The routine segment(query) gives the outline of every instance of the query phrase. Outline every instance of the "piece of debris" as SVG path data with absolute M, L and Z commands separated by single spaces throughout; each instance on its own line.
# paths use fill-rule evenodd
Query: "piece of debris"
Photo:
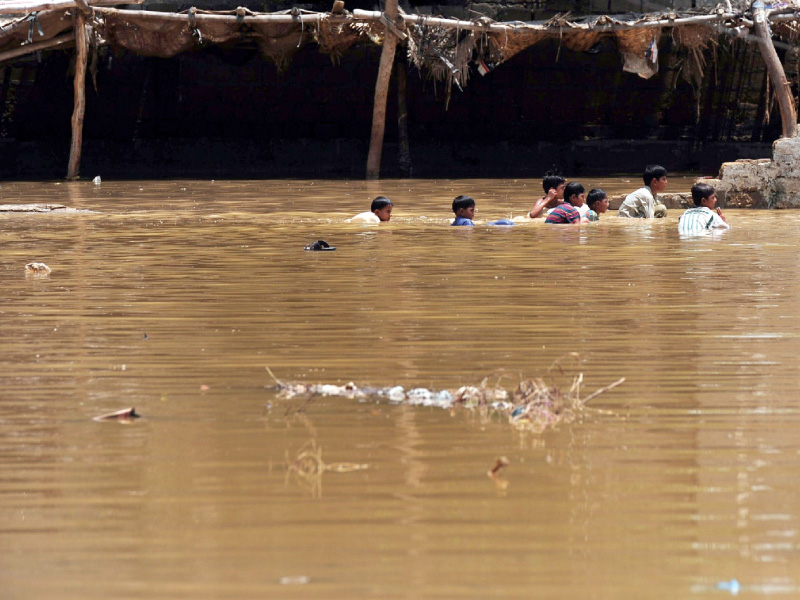
M 318 240 L 304 247 L 304 250 L 309 251 L 335 251 L 337 247 L 332 247 L 329 243 L 323 240 Z
M 93 181 L 93 184 L 97 186 L 101 185 L 101 183 L 102 181 L 100 176 L 99 175 L 95 177 L 94 177 L 92 181 Z
M 47 203 L 39 203 L 35 204 L 0 204 L 0 213 L 56 213 L 60 214 L 65 213 L 96 213 L 96 211 L 85 209 L 76 209 L 61 204 Z
M 495 465 L 491 470 L 487 472 L 488 477 L 493 481 L 498 491 L 498 492 L 505 493 L 508 487 L 509 482 L 501 477 L 499 473 L 502 468 L 509 465 L 509 460 L 504 456 L 502 456 L 497 458 Z
M 132 422 L 132 420 L 142 417 L 135 411 L 135 407 L 128 408 L 98 416 L 93 418 L 94 421 L 106 421 L 115 420 L 121 422 Z
M 509 460 L 504 456 L 502 456 L 497 458 L 495 465 L 488 473 L 489 476 L 492 477 L 496 476 L 500 469 L 509 465 Z
M 25 270 L 26 274 L 40 276 L 48 276 L 52 272 L 51 268 L 44 263 L 35 262 L 25 264 Z
M 421 388 L 413 388 L 407 391 L 401 385 L 388 388 L 370 387 L 358 387 L 353 381 L 343 385 L 296 383 L 286 383 L 277 379 L 267 366 L 267 370 L 274 380 L 279 397 L 289 399 L 301 397 L 304 401 L 299 413 L 308 406 L 314 396 L 340 396 L 352 399 L 382 398 L 394 403 L 402 403 L 451 409 L 458 406 L 471 409 L 480 409 L 504 415 L 515 429 L 538 433 L 562 423 L 571 423 L 584 409 L 587 402 L 623 383 L 624 377 L 592 393 L 584 398 L 580 397 L 580 388 L 583 381 L 583 374 L 579 373 L 573 377 L 571 387 L 566 392 L 553 383 L 548 384 L 540 378 L 522 379 L 511 394 L 501 386 L 499 380 L 492 386 L 486 377 L 479 385 L 463 386 L 454 392 Z M 556 369 L 563 375 L 559 360 L 554 362 L 548 371 Z

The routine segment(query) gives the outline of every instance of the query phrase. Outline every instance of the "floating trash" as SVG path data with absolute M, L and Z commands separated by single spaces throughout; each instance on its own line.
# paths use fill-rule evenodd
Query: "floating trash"
M 560 423 L 571 423 L 584 408 L 587 402 L 623 383 L 624 377 L 582 398 L 580 392 L 583 377 L 582 372 L 573 377 L 571 387 L 566 392 L 553 384 L 547 384 L 542 378 L 522 379 L 512 393 L 500 386 L 500 380 L 494 385 L 489 385 L 489 378 L 484 379 L 479 385 L 463 386 L 454 392 L 416 387 L 406 390 L 400 385 L 387 388 L 371 387 L 360 387 L 352 382 L 343 385 L 296 383 L 286 383 L 277 379 L 267 366 L 267 371 L 273 377 L 279 397 L 285 399 L 302 398 L 304 402 L 297 412 L 301 411 L 310 404 L 315 396 L 340 396 L 352 399 L 384 398 L 391 402 L 434 407 L 449 409 L 458 406 L 470 409 L 483 408 L 504 415 L 515 429 L 539 433 Z M 559 365 L 557 360 L 549 370 Z
M 102 181 L 100 176 L 98 175 L 93 178 L 93 184 L 97 186 L 101 185 L 101 183 Z
M 30 275 L 41 276 L 48 276 L 52 271 L 50 267 L 44 263 L 36 262 L 28 263 L 24 267 L 26 274 Z
M 739 582 L 735 579 L 731 579 L 730 581 L 724 581 L 717 583 L 717 589 L 721 590 L 728 591 L 733 595 L 738 595 L 740 590 L 740 586 Z
M 279 584 L 284 585 L 304 585 L 310 583 L 310 577 L 302 575 L 297 576 L 284 576 L 279 579 Z
M 128 408 L 98 416 L 93 418 L 94 421 L 107 421 L 114 420 L 126 423 L 132 422 L 133 420 L 141 417 L 141 415 L 137 414 L 134 407 Z
M 323 240 L 319 240 L 309 245 L 305 246 L 304 250 L 309 251 L 335 251 L 337 247 L 332 247 L 329 243 Z

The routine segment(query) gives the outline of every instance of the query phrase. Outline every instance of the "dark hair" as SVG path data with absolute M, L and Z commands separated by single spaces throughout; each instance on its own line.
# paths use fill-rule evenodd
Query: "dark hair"
M 714 187 L 706 183 L 699 182 L 694 184 L 691 189 L 691 193 L 695 206 L 702 206 L 702 200 L 709 198 L 715 191 Z
M 386 208 L 388 206 L 393 206 L 392 201 L 388 197 L 382 196 L 377 196 L 372 202 L 370 210 L 372 212 Z
M 452 205 L 452 209 L 455 214 L 461 209 L 466 209 L 475 206 L 475 202 L 473 198 L 469 196 L 463 195 L 458 195 L 454 200 Z
M 572 204 L 571 200 L 572 196 L 577 195 L 583 194 L 585 192 L 585 188 L 579 183 L 575 182 L 571 182 L 566 185 L 564 192 L 564 197 L 565 201 Z
M 566 180 L 563 176 L 549 172 L 544 175 L 543 181 L 543 186 L 545 194 L 547 194 L 551 188 L 558 188 L 559 185 L 564 184 Z
M 649 187 L 653 179 L 659 179 L 667 175 L 667 172 L 665 168 L 659 165 L 646 165 L 643 176 L 644 184 Z
M 601 201 L 605 198 L 607 198 L 606 192 L 601 189 L 597 188 L 589 191 L 587 196 L 586 203 L 591 209 L 595 203 Z

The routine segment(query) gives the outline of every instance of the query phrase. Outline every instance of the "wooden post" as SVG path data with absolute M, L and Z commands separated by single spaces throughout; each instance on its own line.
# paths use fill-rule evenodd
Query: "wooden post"
M 76 52 L 76 58 L 74 82 L 74 108 L 71 121 L 72 133 L 72 138 L 68 168 L 67 179 L 77 179 L 79 175 L 84 117 L 85 113 L 85 83 L 87 66 L 88 48 L 85 27 L 85 15 L 77 10 L 74 21 Z
M 380 175 L 380 167 L 385 128 L 386 106 L 389 86 L 397 43 L 397 38 L 391 31 L 387 25 L 385 30 L 383 47 L 380 60 L 374 98 L 372 129 L 367 164 L 366 179 L 378 179 Z M 390 21 L 396 21 L 398 14 L 398 0 L 386 0 L 385 15 Z
M 764 4 L 761 0 L 757 0 L 752 7 L 754 26 L 760 51 L 765 62 L 769 76 L 778 99 L 782 122 L 782 137 L 795 137 L 797 132 L 797 115 L 790 86 L 772 41 Z

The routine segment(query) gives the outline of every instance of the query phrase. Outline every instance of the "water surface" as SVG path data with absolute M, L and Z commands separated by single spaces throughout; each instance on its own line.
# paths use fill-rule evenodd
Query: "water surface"
M 449 228 L 451 199 L 462 192 L 475 196 L 480 220 L 522 216 L 541 193 L 539 180 L 351 182 L 310 181 L 2 183 L 0 203 L 56 202 L 97 212 L 69 214 L 0 214 L 0 279 L 5 287 L 0 322 L 0 585 L 4 598 L 677 598 L 730 596 L 717 585 L 736 579 L 744 597 L 800 595 L 797 408 L 800 283 L 797 276 L 800 212 L 726 211 L 733 228 L 719 237 L 680 239 L 675 209 L 664 221 L 627 221 L 607 215 L 595 224 L 574 228 L 528 223 L 509 228 Z M 329 397 L 288 400 L 277 397 L 267 368 L 286 381 L 452 389 L 502 374 L 509 389 L 522 377 L 542 376 L 561 386 L 582 371 L 585 394 L 624 376 L 625 384 L 595 399 L 580 420 L 537 435 L 518 432 L 496 415 Z M 364 468 L 303 481 L 286 467 L 311 443 L 326 463 L 353 463 Z M 344 223 L 381 193 L 396 201 L 392 222 L 375 227 Z M 131 425 L 93 422 L 92 416 L 133 405 L 145 417 Z M 639 186 L 637 177 L 583 181 L 616 194 Z M 23 265 L 43 261 L 53 269 L 47 278 L 25 276 Z M 500 455 L 510 459 L 498 482 L 485 475 Z M 325 238 L 337 252 L 303 252 L 304 245 Z M 690 178 L 671 178 L 670 191 L 687 191 Z M 573 352 L 581 361 L 563 359 L 563 373 L 547 367 Z

